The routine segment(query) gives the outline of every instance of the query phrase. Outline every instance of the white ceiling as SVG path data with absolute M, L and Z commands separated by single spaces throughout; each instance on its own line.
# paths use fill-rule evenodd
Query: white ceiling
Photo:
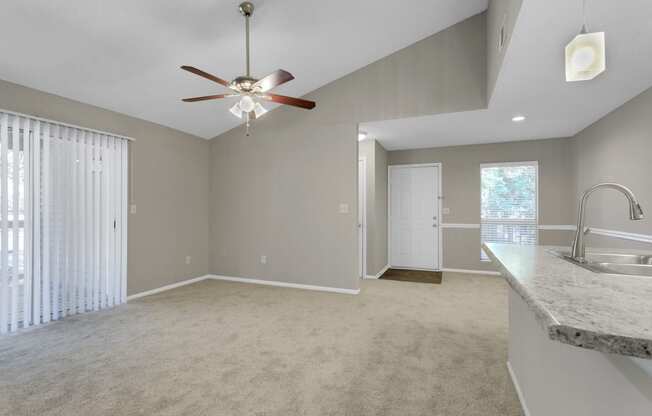
M 192 65 L 226 79 L 231 79 L 244 73 L 244 22 L 237 10 L 238 1 L 212 0 L 123 0 L 101 1 L 75 0 L 3 1 L 0 31 L 0 78 L 9 81 L 158 123 L 206 138 L 211 138 L 236 126 L 240 121 L 227 112 L 232 100 L 188 104 L 180 102 L 180 98 L 218 93 L 224 90 L 221 86 L 180 70 L 179 65 Z M 414 0 L 410 1 L 340 0 L 316 1 L 294 0 L 253 0 L 256 7 L 252 23 L 252 73 L 260 77 L 280 68 L 290 71 L 297 79 L 275 90 L 283 94 L 300 96 L 376 60 L 486 9 L 488 0 Z
M 369 137 L 377 138 L 385 148 L 389 150 L 498 142 L 572 136 L 622 104 L 652 86 L 652 2 L 648 0 L 631 0 L 615 2 L 611 0 L 592 0 L 587 3 L 589 31 L 606 31 L 607 55 L 607 71 L 592 81 L 566 84 L 564 77 L 564 47 L 578 32 L 581 25 L 581 0 L 524 0 L 511 42 L 488 109 L 484 110 L 362 124 L 361 128 L 369 133 Z M 519 114 L 527 115 L 527 121 L 513 124 L 511 117 Z

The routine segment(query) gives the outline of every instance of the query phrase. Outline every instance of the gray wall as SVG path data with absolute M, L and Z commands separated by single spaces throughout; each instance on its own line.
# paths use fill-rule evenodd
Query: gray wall
M 130 172 L 135 180 L 135 201 L 138 212 L 129 216 L 128 247 L 128 295 L 207 274 L 208 270 L 208 239 L 209 143 L 203 139 L 152 123 L 0 80 L 0 108 L 133 137 L 137 140 L 129 147 L 135 159 L 135 172 Z M 185 265 L 185 255 L 193 256 L 191 265 Z
M 292 110 L 281 108 L 257 122 L 252 136 L 245 137 L 242 130 L 238 129 L 211 141 L 212 171 L 211 207 L 212 257 L 212 272 L 216 274 L 351 289 L 357 289 L 357 240 L 356 236 L 357 154 L 357 124 L 332 124 L 325 128 L 316 126 Z M 341 203 L 349 204 L 349 212 L 345 214 L 337 212 Z M 267 264 L 261 264 L 260 256 L 267 256 Z
M 252 137 L 245 137 L 242 128 L 236 128 L 211 140 L 212 174 L 211 212 L 212 248 L 211 271 L 216 274 L 352 289 L 358 288 L 356 226 L 357 126 L 360 122 L 484 108 L 486 104 L 485 15 L 479 14 L 312 92 L 307 98 L 317 101 L 317 107 L 310 112 L 288 107 L 277 109 L 255 123 Z M 348 214 L 337 213 L 341 202 L 350 206 Z M 268 256 L 268 264 L 261 264 L 261 255 Z
M 637 196 L 647 216 L 643 221 L 628 221 L 627 201 L 621 194 L 608 190 L 592 194 L 587 207 L 587 219 L 588 225 L 606 229 L 652 235 L 652 156 L 652 88 L 644 92 L 576 135 L 572 140 L 572 145 L 575 185 L 572 210 L 576 211 L 577 202 L 583 191 L 592 185 L 601 182 L 618 182 L 630 187 Z M 608 245 L 621 245 L 618 241 L 596 237 L 589 237 L 589 244 Z
M 311 112 L 311 117 L 321 124 L 378 121 L 442 113 L 465 111 L 486 108 L 486 35 L 485 12 L 450 27 L 341 78 L 311 93 L 312 98 L 318 97 L 317 108 Z
M 480 164 L 496 162 L 539 161 L 539 223 L 543 225 L 560 225 L 571 224 L 573 220 L 572 210 L 570 205 L 574 195 L 571 178 L 573 173 L 570 151 L 571 145 L 569 138 L 530 141 L 395 151 L 390 151 L 388 155 L 389 165 L 441 162 L 442 166 L 442 181 L 443 207 L 450 208 L 450 213 L 442 218 L 443 223 L 480 224 Z M 443 229 L 443 267 L 476 270 L 488 270 L 493 269 L 492 263 L 480 261 L 480 229 L 448 229 Z M 566 231 L 541 231 L 539 235 L 540 244 L 567 244 L 572 234 Z
M 504 60 L 505 53 L 508 48 L 523 0 L 490 0 L 487 15 L 487 96 L 490 101 L 496 82 Z M 503 48 L 500 50 L 498 45 L 500 30 L 502 23 L 505 23 L 505 39 Z
M 368 139 L 359 143 L 359 156 L 366 158 L 366 191 L 367 204 L 366 208 L 367 216 L 367 256 L 366 261 L 367 275 L 376 276 L 387 264 L 387 157 L 387 151 L 376 140 Z

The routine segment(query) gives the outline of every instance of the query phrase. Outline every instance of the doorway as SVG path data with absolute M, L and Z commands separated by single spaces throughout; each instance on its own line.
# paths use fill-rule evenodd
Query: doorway
M 425 164 L 421 165 L 399 165 L 389 166 L 388 214 L 389 228 L 389 255 L 390 267 L 401 269 L 432 270 L 439 270 L 441 255 L 440 245 L 441 235 L 439 226 L 440 216 L 441 164 Z

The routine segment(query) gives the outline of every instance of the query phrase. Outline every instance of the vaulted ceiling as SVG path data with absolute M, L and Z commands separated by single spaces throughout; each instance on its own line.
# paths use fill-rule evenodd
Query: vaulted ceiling
M 179 98 L 218 93 L 222 90 L 220 86 L 179 70 L 181 64 L 193 65 L 226 79 L 231 79 L 244 73 L 244 23 L 237 10 L 238 1 L 212 0 L 137 0 L 88 1 L 84 0 L 31 0 L 4 2 L 2 6 L 3 22 L 0 26 L 0 79 L 16 83 L 161 124 L 205 138 L 211 138 L 236 126 L 241 122 L 228 112 L 232 100 L 185 104 Z M 301 96 L 340 77 L 486 9 L 488 0 L 415 0 L 411 1 L 339 0 L 320 1 L 290 0 L 254 0 L 256 10 L 252 22 L 252 73 L 259 77 L 280 68 L 290 71 L 297 79 L 274 91 L 283 94 Z

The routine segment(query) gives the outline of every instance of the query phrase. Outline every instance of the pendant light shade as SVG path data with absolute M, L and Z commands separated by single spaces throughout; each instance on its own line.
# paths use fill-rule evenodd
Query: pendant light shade
M 565 48 L 565 63 L 566 81 L 569 82 L 591 80 L 606 70 L 605 39 L 605 32 L 599 32 L 589 33 L 587 22 L 587 14 L 586 12 L 587 0 L 582 0 L 582 17 L 583 23 L 580 32 Z
M 604 32 L 596 32 L 594 33 L 581 33 L 574 38 L 565 48 L 565 57 L 566 81 L 569 82 L 590 80 L 606 70 L 605 37 Z

